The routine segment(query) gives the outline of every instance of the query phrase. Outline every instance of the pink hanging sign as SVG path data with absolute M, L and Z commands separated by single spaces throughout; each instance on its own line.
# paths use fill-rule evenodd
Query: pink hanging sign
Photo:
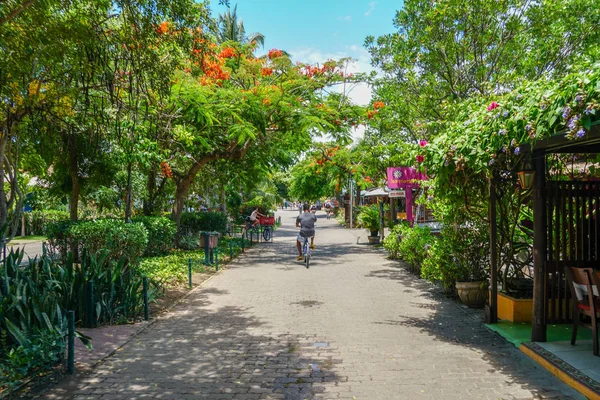
M 387 169 L 387 184 L 388 188 L 392 190 L 403 189 L 409 189 L 421 187 L 419 181 L 428 180 L 425 174 L 410 167 L 392 167 Z

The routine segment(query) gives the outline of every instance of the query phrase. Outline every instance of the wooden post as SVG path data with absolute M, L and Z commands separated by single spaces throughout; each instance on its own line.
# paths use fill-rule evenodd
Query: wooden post
M 381 242 L 382 240 L 382 243 L 385 238 L 385 232 L 384 234 L 385 226 L 385 220 L 384 205 L 383 200 L 380 200 L 379 203 L 380 226 L 381 228 Z
M 535 171 L 535 180 L 533 194 L 534 241 L 533 246 L 534 274 L 533 303 L 532 341 L 537 342 L 546 342 L 546 243 L 546 200 L 545 185 L 546 181 L 545 172 L 546 167 L 545 156 L 544 152 L 536 152 L 532 154 Z
M 411 227 L 413 226 L 414 219 L 413 214 L 413 207 L 412 192 L 412 188 L 408 187 L 406 189 L 406 210 L 407 218 L 406 218 Z
M 489 193 L 490 197 L 489 208 L 489 223 L 490 245 L 490 261 L 491 265 L 490 276 L 490 290 L 489 309 L 486 315 L 486 323 L 497 323 L 497 270 L 498 266 L 497 243 L 497 204 L 496 206 L 497 196 L 496 189 L 492 178 L 489 184 Z

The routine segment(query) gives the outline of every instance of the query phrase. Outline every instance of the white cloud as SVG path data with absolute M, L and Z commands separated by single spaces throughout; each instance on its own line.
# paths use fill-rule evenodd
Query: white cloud
M 349 15 L 345 16 L 339 16 L 337 19 L 341 21 L 350 22 L 352 21 L 352 17 Z
M 291 52 L 293 60 L 313 64 L 322 64 L 328 60 L 338 60 L 342 58 L 353 58 L 348 64 L 345 72 L 354 74 L 359 73 L 369 73 L 374 70 L 370 63 L 370 56 L 366 49 L 355 45 L 345 47 L 343 50 L 335 52 L 323 52 L 318 49 L 312 48 L 299 49 Z M 364 106 L 370 103 L 372 95 L 371 87 L 366 83 L 357 83 L 359 84 L 347 85 L 345 88 L 341 85 L 332 89 L 340 92 L 344 90 L 353 103 Z M 365 129 L 363 125 L 353 129 L 351 133 L 352 139 L 356 140 L 363 137 Z
M 367 12 L 365 14 L 366 17 L 370 16 L 370 15 L 375 8 L 375 4 L 377 3 L 373 2 L 370 2 L 369 4 L 369 8 Z

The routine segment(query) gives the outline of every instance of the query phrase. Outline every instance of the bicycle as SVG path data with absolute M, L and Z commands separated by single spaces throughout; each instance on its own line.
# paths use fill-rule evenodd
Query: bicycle
M 263 232 L 262 234 L 264 241 L 268 242 L 271 241 L 272 237 L 273 229 L 275 222 L 275 217 L 260 217 L 259 222 L 260 226 L 264 227 L 263 228 Z
M 261 226 L 263 228 L 262 233 L 263 240 L 266 242 L 272 241 L 274 221 L 276 219 L 273 217 L 259 217 L 259 225 L 254 225 L 253 222 L 248 219 L 246 220 L 245 231 L 245 235 L 247 239 L 256 238 L 257 242 L 259 240 L 260 230 Z
M 309 243 L 309 239 L 311 238 L 306 237 L 304 238 L 303 247 L 303 252 L 304 262 L 307 269 L 309 268 L 309 266 L 311 255 L 311 249 Z

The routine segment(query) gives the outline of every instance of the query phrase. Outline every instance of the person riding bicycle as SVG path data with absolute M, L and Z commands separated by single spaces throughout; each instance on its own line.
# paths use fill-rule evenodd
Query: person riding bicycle
M 324 206 L 327 215 L 328 217 L 331 211 L 331 206 L 330 202 L 326 202 Z
M 297 217 L 296 222 L 296 227 L 301 227 L 297 238 L 298 260 L 301 261 L 303 260 L 302 248 L 302 244 L 305 238 L 311 238 L 311 249 L 314 249 L 315 223 L 317 219 L 315 215 L 310 212 L 310 206 L 307 204 L 303 204 L 303 210 L 304 212 Z
M 258 205 L 247 219 L 251 222 L 252 222 L 252 227 L 254 227 L 258 225 L 260 220 L 259 221 L 259 217 L 265 217 L 267 216 L 262 214 L 258 211 L 259 209 Z

